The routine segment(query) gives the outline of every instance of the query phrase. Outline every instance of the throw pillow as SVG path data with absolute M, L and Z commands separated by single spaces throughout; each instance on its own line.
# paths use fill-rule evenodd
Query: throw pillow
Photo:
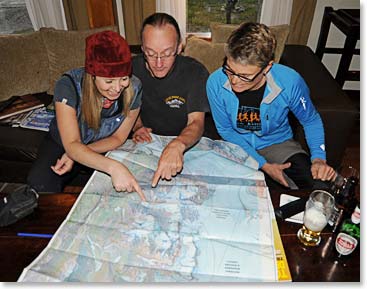
M 184 51 L 184 55 L 194 58 L 203 64 L 207 69 L 211 73 L 218 68 L 222 66 L 224 57 L 225 56 L 224 51 L 225 43 L 212 43 L 206 40 L 199 38 L 195 36 L 191 36 L 187 39 Z
M 117 27 L 108 26 L 94 29 L 79 31 L 69 31 L 59 30 L 52 28 L 41 28 L 41 32 L 48 54 L 50 77 L 48 93 L 52 95 L 54 94 L 54 87 L 57 80 L 61 77 L 63 73 L 71 69 L 84 66 L 85 56 L 85 38 L 94 33 L 106 30 L 110 30 L 117 31 Z
M 41 35 L 38 31 L 26 34 L 22 34 L 0 35 L 0 66 L 2 70 L 0 74 L 0 101 L 5 100 L 15 95 L 20 95 L 45 92 L 49 86 L 48 59 L 46 49 L 43 43 Z
M 211 37 L 213 43 L 225 43 L 233 30 L 238 29 L 239 25 L 230 24 L 210 23 Z M 277 41 L 277 44 L 275 52 L 275 62 L 279 62 L 281 56 L 283 52 L 286 41 L 289 34 L 289 25 L 285 24 L 284 25 L 270 26 L 269 27 L 272 32 L 275 36 Z

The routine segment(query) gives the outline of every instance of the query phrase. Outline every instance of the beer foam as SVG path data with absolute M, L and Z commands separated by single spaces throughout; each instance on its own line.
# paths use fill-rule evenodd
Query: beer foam
M 320 211 L 316 208 L 313 207 L 305 211 L 304 220 L 304 224 L 307 228 L 308 229 L 315 232 L 321 232 L 326 225 L 327 223 L 327 219 L 325 215 Z

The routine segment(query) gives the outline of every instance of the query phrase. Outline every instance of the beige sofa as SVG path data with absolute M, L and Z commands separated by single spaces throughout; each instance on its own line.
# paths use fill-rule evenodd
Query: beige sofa
M 84 62 L 85 38 L 89 35 L 98 31 L 109 29 L 116 30 L 116 27 L 104 27 L 96 29 L 80 31 L 68 31 L 58 30 L 51 28 L 41 28 L 40 31 L 21 35 L 0 35 L 0 101 L 5 100 L 14 95 L 21 95 L 48 92 L 47 93 L 53 95 L 53 91 L 56 80 L 61 76 L 63 72 L 76 67 L 84 66 Z
M 211 23 L 210 27 L 211 33 L 211 41 L 209 41 L 193 36 L 188 37 L 185 47 L 184 54 L 198 60 L 205 65 L 210 73 L 222 66 L 223 63 L 225 43 L 233 30 L 239 26 L 237 25 L 222 24 L 216 23 Z M 269 27 L 277 39 L 277 44 L 275 54 L 275 62 L 279 62 L 281 56 L 283 52 L 289 32 L 289 25 L 278 25 Z

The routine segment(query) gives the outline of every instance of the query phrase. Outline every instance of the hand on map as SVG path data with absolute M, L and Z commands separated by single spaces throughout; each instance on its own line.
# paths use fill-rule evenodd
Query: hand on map
M 335 178 L 336 173 L 334 169 L 328 165 L 327 164 L 325 160 L 319 159 L 317 158 L 312 161 L 311 171 L 313 179 L 320 179 L 323 181 L 334 180 Z
M 263 171 L 267 173 L 270 177 L 279 183 L 285 186 L 285 187 L 289 187 L 289 185 L 284 176 L 283 170 L 288 168 L 292 165 L 290 164 L 292 163 L 288 162 L 284 164 L 280 164 L 272 163 L 274 164 L 266 163 L 264 164 L 262 168 Z
M 163 151 L 160 158 L 157 169 L 153 177 L 152 183 L 152 187 L 156 187 L 160 179 L 171 180 L 171 178 L 175 176 L 182 170 L 183 166 L 183 156 L 185 149 L 185 145 L 178 140 L 174 139 L 169 143 Z
M 146 201 L 146 199 L 142 190 L 137 182 L 135 178 L 125 166 L 121 164 L 120 163 L 118 167 L 114 169 L 113 169 L 111 174 L 110 174 L 112 181 L 112 183 L 116 191 L 121 192 L 137 192 L 140 197 L 142 201 Z
M 150 134 L 152 131 L 152 129 L 143 126 L 135 131 L 132 137 L 132 139 L 135 143 L 150 142 L 152 141 L 152 138 Z
M 56 174 L 61 175 L 62 175 L 67 172 L 71 171 L 71 170 L 73 166 L 74 162 L 72 159 L 68 157 L 66 153 L 64 153 L 60 159 L 57 159 L 57 161 L 55 165 L 53 166 L 51 166 L 51 168 Z

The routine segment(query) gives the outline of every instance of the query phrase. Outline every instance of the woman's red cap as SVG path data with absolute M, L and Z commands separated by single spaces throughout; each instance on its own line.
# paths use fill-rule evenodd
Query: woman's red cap
M 91 35 L 86 38 L 85 71 L 91 75 L 103 77 L 117 77 L 130 76 L 132 71 L 131 54 L 127 41 L 120 35 L 116 32 L 112 31 L 105 31 L 97 33 Z

